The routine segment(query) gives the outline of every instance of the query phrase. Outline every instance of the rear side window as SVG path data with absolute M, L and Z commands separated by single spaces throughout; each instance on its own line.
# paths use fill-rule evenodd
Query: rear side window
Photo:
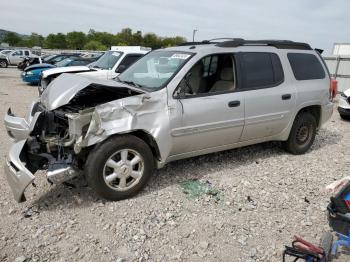
M 288 58 L 293 71 L 294 75 L 297 80 L 305 80 L 320 79 L 324 79 L 325 77 L 325 72 L 319 60 L 316 56 L 312 54 L 294 53 L 288 53 Z
M 255 89 L 272 87 L 282 83 L 284 79 L 284 75 L 281 63 L 279 58 L 276 54 L 272 53 L 245 52 L 241 54 L 240 58 L 242 69 L 242 75 L 243 89 Z

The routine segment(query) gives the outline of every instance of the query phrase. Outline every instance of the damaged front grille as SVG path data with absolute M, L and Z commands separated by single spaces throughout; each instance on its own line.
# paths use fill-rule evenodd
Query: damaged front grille
M 31 116 L 33 116 L 36 114 L 34 113 L 41 112 L 45 111 L 45 109 L 43 105 L 39 102 L 35 103 L 33 107 L 31 112 Z

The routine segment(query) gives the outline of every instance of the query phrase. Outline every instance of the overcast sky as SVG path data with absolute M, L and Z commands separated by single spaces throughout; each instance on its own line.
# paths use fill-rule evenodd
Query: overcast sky
M 325 49 L 327 53 L 332 52 L 333 42 L 350 42 L 350 0 L 344 0 L 252 0 L 239 1 L 235 0 L 173 0 L 169 1 L 161 0 L 134 0 L 130 1 L 104 0 L 33 0 L 29 1 L 17 0 L 0 0 L 1 5 L 0 28 L 26 34 L 34 32 L 44 35 L 51 33 L 66 32 L 75 30 L 87 32 L 91 28 L 100 31 L 115 33 L 126 27 L 144 32 L 153 32 L 162 36 L 185 36 L 188 40 L 192 40 L 192 29 L 198 29 L 196 40 L 209 39 L 219 37 L 237 37 L 249 39 L 284 39 L 309 42 L 314 47 Z

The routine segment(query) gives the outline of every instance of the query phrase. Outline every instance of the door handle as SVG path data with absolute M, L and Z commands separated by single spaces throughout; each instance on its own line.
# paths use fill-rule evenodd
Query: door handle
M 236 100 L 238 101 L 230 101 L 228 104 L 229 107 L 236 107 L 240 106 L 240 101 Z
M 291 94 L 286 94 L 282 95 L 282 100 L 287 100 L 291 99 Z

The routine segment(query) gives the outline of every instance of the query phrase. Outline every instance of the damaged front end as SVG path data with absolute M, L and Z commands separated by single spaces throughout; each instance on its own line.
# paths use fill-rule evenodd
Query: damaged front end
M 10 150 L 5 162 L 5 171 L 7 179 L 17 202 L 25 201 L 24 192 L 28 185 L 33 182 L 35 178 L 34 174 L 39 170 L 47 170 L 47 178 L 50 183 L 59 184 L 76 176 L 82 171 L 88 151 L 85 139 L 88 133 L 98 135 L 98 124 L 94 117 L 95 107 L 101 104 L 131 96 L 137 95 L 143 92 L 130 89 L 125 86 L 116 87 L 113 80 L 106 83 L 97 82 L 77 76 L 62 75 L 54 81 L 43 94 L 40 101 L 34 102 L 25 118 L 16 117 L 10 109 L 4 119 L 5 126 L 9 134 L 15 141 Z M 72 89 L 65 89 L 67 83 L 73 84 Z

